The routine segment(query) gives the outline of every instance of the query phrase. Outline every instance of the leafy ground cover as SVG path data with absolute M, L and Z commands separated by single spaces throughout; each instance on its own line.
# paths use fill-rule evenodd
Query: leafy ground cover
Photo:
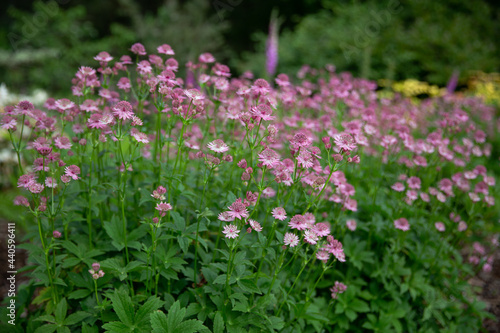
M 337 72 L 332 65 L 320 70 L 304 67 L 296 81 L 281 73 L 272 83 L 248 73 L 233 79 L 228 68 L 206 53 L 187 65 L 192 74 L 184 79 L 175 76 L 179 65 L 170 46 L 164 45 L 148 55 L 142 44 L 133 44 L 130 55 L 118 57 L 102 52 L 95 56 L 96 68 L 80 67 L 72 82 L 73 97 L 48 100 L 39 109 L 26 100 L 5 108 L 0 126 L 8 132 L 19 163 L 18 187 L 24 192 L 14 202 L 26 210 L 27 230 L 24 242 L 17 247 L 29 251 L 27 265 L 17 269 L 30 277 L 19 289 L 16 298 L 17 325 L 5 327 L 15 332 L 181 332 L 249 332 L 271 331 L 294 332 L 348 331 L 411 332 L 477 332 L 490 315 L 468 281 L 480 271 L 491 271 L 498 242 L 498 186 L 498 110 L 476 98 L 450 93 L 418 102 L 396 95 L 390 98 L 378 97 L 376 83 Z

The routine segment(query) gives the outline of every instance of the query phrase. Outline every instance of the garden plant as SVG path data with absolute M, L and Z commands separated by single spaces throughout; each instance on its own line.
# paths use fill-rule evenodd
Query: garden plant
M 477 98 L 451 93 L 418 101 L 396 95 L 391 98 L 379 97 L 376 83 L 337 72 L 331 64 L 322 69 L 303 67 L 296 79 L 281 73 L 271 80 L 256 78 L 249 71 L 236 78 L 208 52 L 188 64 L 186 78 L 176 77 L 179 64 L 171 47 L 165 43 L 149 54 L 138 42 L 128 55 L 116 56 L 103 51 L 95 56 L 95 67 L 79 67 L 71 83 L 73 96 L 60 99 L 49 98 L 43 106 L 35 106 L 26 100 L 5 108 L 0 126 L 8 132 L 19 162 L 17 185 L 23 192 L 14 202 L 25 208 L 28 225 L 23 241 L 17 246 L 30 252 L 27 266 L 16 268 L 30 280 L 19 287 L 16 297 L 16 326 L 8 324 L 5 308 L 2 326 L 10 332 L 275 332 L 477 332 L 489 314 L 467 281 L 480 270 L 492 270 L 493 254 L 498 247 L 498 211 L 494 172 L 499 162 L 492 144 L 499 127 L 497 109 Z

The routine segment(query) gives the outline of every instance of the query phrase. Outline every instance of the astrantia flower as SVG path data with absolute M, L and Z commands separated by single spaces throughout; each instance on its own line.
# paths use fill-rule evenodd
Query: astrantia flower
M 396 229 L 399 229 L 403 231 L 407 231 L 410 229 L 410 225 L 407 219 L 405 218 L 401 218 L 394 221 L 394 225 Z
M 306 220 L 303 215 L 302 215 L 299 214 L 292 217 L 288 225 L 293 229 L 301 230 L 305 230 L 307 227 L 308 226 Z
M 157 49 L 158 53 L 162 54 L 171 55 L 175 55 L 175 53 L 171 47 L 171 46 L 167 44 L 163 44 L 163 45 L 157 47 Z
M 234 221 L 235 218 L 232 216 L 231 215 L 229 212 L 225 211 L 226 212 L 222 212 L 218 215 L 218 219 L 221 221 L 228 222 Z
M 18 180 L 18 184 L 17 187 L 22 187 L 27 188 L 33 183 L 36 181 L 37 176 L 32 174 L 24 174 L 26 175 L 21 175 Z
M 274 218 L 282 221 L 286 219 L 287 218 L 285 209 L 281 207 L 277 207 L 272 210 L 272 215 Z
M 306 148 L 310 146 L 312 141 L 308 136 L 303 133 L 297 133 L 297 135 L 296 133 L 291 141 L 290 139 L 290 142 L 293 146 L 297 148 L 300 147 L 306 147 Z
M 262 162 L 264 166 L 271 168 L 275 167 L 279 162 L 279 158 L 280 158 L 279 154 L 274 151 L 274 150 L 267 148 L 265 150 L 261 152 L 258 156 L 259 158 L 259 162 Z
M 306 230 L 304 233 L 304 241 L 305 241 L 310 244 L 316 244 L 319 238 L 315 231 L 311 230 Z
M 136 43 L 132 45 L 130 50 L 135 54 L 140 55 L 146 55 L 146 51 L 144 46 L 140 43 Z
M 56 107 L 61 110 L 67 110 L 72 108 L 75 106 L 74 102 L 70 101 L 69 99 L 63 98 L 64 99 L 60 99 L 55 102 Z
M 93 58 L 96 60 L 102 62 L 108 62 L 114 59 L 110 56 L 108 52 L 103 51 L 98 54 L 98 55 Z
M 265 95 L 270 91 L 270 87 L 268 82 L 266 80 L 262 79 L 257 79 L 254 83 L 251 88 L 253 93 L 257 95 Z
M 65 137 L 57 137 L 54 141 L 55 146 L 60 149 L 69 149 L 73 146 L 72 145 L 70 141 L 69 138 Z
M 35 182 L 31 184 L 30 184 L 28 188 L 28 190 L 32 193 L 36 194 L 41 193 L 44 189 L 44 185 L 43 185 L 39 183 Z
M 356 148 L 356 144 L 353 137 L 349 134 L 347 133 L 344 133 L 337 135 L 334 137 L 334 141 L 337 146 L 341 149 L 346 151 L 350 151 Z
M 249 222 L 252 229 L 258 232 L 261 232 L 262 231 L 262 227 L 259 222 L 256 221 L 252 219 L 248 220 L 248 222 Z
M 17 124 L 17 120 L 14 118 L 8 115 L 5 115 L 2 119 L 2 124 L 1 128 L 7 130 L 11 130 L 15 129 Z
M 238 237 L 240 230 L 238 230 L 236 226 L 231 224 L 229 225 L 224 226 L 223 234 L 225 234 L 225 237 L 228 238 L 234 239 L 234 238 Z
M 198 61 L 201 63 L 211 63 L 215 62 L 215 59 L 211 53 L 204 53 L 199 56 Z
M 319 260 L 323 261 L 325 263 L 327 262 L 330 256 L 331 255 L 327 252 L 321 250 L 316 253 L 316 258 Z
M 131 119 L 134 115 L 132 106 L 129 102 L 125 101 L 121 101 L 115 105 L 112 109 L 113 110 L 113 114 L 121 120 Z
M 45 180 L 45 185 L 50 188 L 53 188 L 57 187 L 57 183 L 55 179 L 50 177 L 47 177 Z
M 253 116 L 258 117 L 257 121 L 261 119 L 265 121 L 270 121 L 275 119 L 275 117 L 271 115 L 273 111 L 272 111 L 271 107 L 265 104 L 259 104 L 258 106 L 254 107 L 252 107 L 250 112 Z
M 467 229 L 467 225 L 466 222 L 462 221 L 460 221 L 458 225 L 458 231 L 460 231 L 461 232 L 466 230 Z
M 146 144 L 150 142 L 149 141 L 147 134 L 137 131 L 133 131 L 135 132 L 131 132 L 131 134 L 134 138 L 138 142 Z
M 24 206 L 29 207 L 29 202 L 27 198 L 23 196 L 16 196 L 13 203 L 17 206 Z
M 34 105 L 30 102 L 26 100 L 23 100 L 18 103 L 15 108 L 15 114 L 30 115 L 33 110 L 34 112 Z
M 65 168 L 65 175 L 72 178 L 72 179 L 77 180 L 79 179 L 78 175 L 80 174 L 80 169 L 78 166 L 74 165 L 71 165 Z
M 296 235 L 292 233 L 285 233 L 284 238 L 284 245 L 291 247 L 294 247 L 298 245 L 299 241 L 299 237 Z
M 326 223 L 321 222 L 316 224 L 312 227 L 312 229 L 319 237 L 323 237 L 329 235 L 330 233 L 330 228 L 328 224 Z
M 167 211 L 170 211 L 172 208 L 171 204 L 163 202 L 160 202 L 159 204 L 158 202 L 155 208 L 157 210 L 158 210 L 161 216 L 165 216 Z
M 436 222 L 435 225 L 435 227 L 438 231 L 443 232 L 445 231 L 445 226 L 443 222 Z
M 344 293 L 347 288 L 348 287 L 344 284 L 336 280 L 334 286 L 330 289 L 331 293 L 331 297 L 334 299 L 337 299 L 338 295 L 339 294 Z
M 232 204 L 228 207 L 229 211 L 228 212 L 229 216 L 230 216 L 236 219 L 244 219 L 248 217 L 249 215 L 246 207 L 243 203 L 241 198 L 239 198 Z
M 355 231 L 357 227 L 357 224 L 355 220 L 353 219 L 349 219 L 351 220 L 347 220 L 346 223 L 347 228 L 352 231 Z
M 217 153 L 223 153 L 229 150 L 229 149 L 228 145 L 224 143 L 224 141 L 220 139 L 217 139 L 207 144 L 207 147 L 211 150 Z

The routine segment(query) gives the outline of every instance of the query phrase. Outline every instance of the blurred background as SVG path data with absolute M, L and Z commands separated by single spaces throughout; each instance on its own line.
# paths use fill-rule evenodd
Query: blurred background
M 400 81 L 411 78 L 444 87 L 455 72 L 459 87 L 466 85 L 479 72 L 498 72 L 500 65 L 500 2 L 495 0 L 464 1 L 460 0 L 367 0 L 361 1 L 335 0 L 153 0 L 149 1 L 119 0 L 54 0 L 48 1 L 2 0 L 0 6 L 0 83 L 5 83 L 0 90 L 0 99 L 6 99 L 7 91 L 18 94 L 42 93 L 36 90 L 42 88 L 49 96 L 58 97 L 70 93 L 70 80 L 80 65 L 97 66 L 93 58 L 99 51 L 107 51 L 116 57 L 130 53 L 129 48 L 135 42 L 143 42 L 148 52 L 156 52 L 156 46 L 166 43 L 171 45 L 181 66 L 204 52 L 212 52 L 219 62 L 228 64 L 235 76 L 251 69 L 257 76 L 266 77 L 265 53 L 271 15 L 274 10 L 279 49 L 278 73 L 295 73 L 304 64 L 319 68 L 329 64 L 335 65 L 338 71 L 351 71 L 354 75 L 368 78 Z

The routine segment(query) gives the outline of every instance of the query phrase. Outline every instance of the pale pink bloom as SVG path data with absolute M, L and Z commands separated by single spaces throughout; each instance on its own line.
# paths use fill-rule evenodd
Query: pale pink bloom
M 80 169 L 78 166 L 74 165 L 71 165 L 65 168 L 65 175 L 72 178 L 72 179 L 77 180 L 79 179 L 78 175 L 80 174 Z
M 61 237 L 62 236 L 61 232 L 57 231 L 58 230 L 54 230 L 53 233 L 53 238 L 57 239 Z
M 14 118 L 8 115 L 4 115 L 4 116 L 2 119 L 2 124 L 1 128 L 7 130 L 13 130 L 15 129 L 17 124 L 17 120 Z
M 120 89 L 127 91 L 132 88 L 131 87 L 130 80 L 126 77 L 121 77 L 117 83 L 117 87 Z
M 284 245 L 291 247 L 294 247 L 298 245 L 299 241 L 299 237 L 296 235 L 292 233 L 285 233 L 284 238 Z
M 26 175 L 22 175 L 19 177 L 17 187 L 20 187 L 29 188 L 30 185 L 36 182 L 36 180 L 37 176 L 33 174 L 24 174 Z
M 160 202 L 159 204 L 158 202 L 155 208 L 155 209 L 159 211 L 159 213 L 162 217 L 166 215 L 166 212 L 171 210 L 172 208 L 171 204 L 163 202 Z
M 466 222 L 462 221 L 460 221 L 458 225 L 458 231 L 460 231 L 461 232 L 466 230 L 467 229 L 467 225 Z
M 157 47 L 157 49 L 158 53 L 162 54 L 171 55 L 175 55 L 175 53 L 171 47 L 171 46 L 167 44 L 164 44 Z
M 281 207 L 277 207 L 272 210 L 272 215 L 274 218 L 282 221 L 286 219 L 287 218 L 285 209 Z
M 110 56 L 108 52 L 103 51 L 98 54 L 98 55 L 93 58 L 96 60 L 102 62 L 108 62 L 114 59 Z
M 351 220 L 347 220 L 346 223 L 347 228 L 352 231 L 355 231 L 357 227 L 357 222 L 353 219 L 349 219 Z
M 229 211 L 228 212 L 229 216 L 236 219 L 244 219 L 248 217 L 249 216 L 248 211 L 246 207 L 243 203 L 241 198 L 239 198 L 232 204 L 228 207 Z
M 324 262 L 325 263 L 327 262 L 330 256 L 331 255 L 327 252 L 321 250 L 316 253 L 316 258 L 319 260 Z
M 229 150 L 229 149 L 228 145 L 224 143 L 224 141 L 220 139 L 217 139 L 207 144 L 207 147 L 211 150 L 217 153 L 223 153 Z
M 234 239 L 234 238 L 238 237 L 240 230 L 238 230 L 236 226 L 231 224 L 229 225 L 224 226 L 223 233 L 223 235 L 224 233 L 226 238 Z
M 29 207 L 29 203 L 28 199 L 23 196 L 16 196 L 13 203 L 17 206 L 24 206 Z
M 47 177 L 45 180 L 45 185 L 50 188 L 54 188 L 57 187 L 57 183 L 55 179 L 51 177 Z
M 490 206 L 494 206 L 495 202 L 495 198 L 492 196 L 485 196 L 484 199 L 485 203 Z
M 426 202 L 430 202 L 430 198 L 428 194 L 424 192 L 421 192 L 420 195 L 420 199 L 421 197 L 422 201 Z
M 353 137 L 348 133 L 344 133 L 334 136 L 334 141 L 337 147 L 345 151 L 350 151 L 356 148 L 356 144 Z
M 165 200 L 165 196 L 164 195 L 166 192 L 167 191 L 166 188 L 160 185 L 156 190 L 153 190 L 153 193 L 150 195 L 157 200 Z
M 99 109 L 96 101 L 90 99 L 86 99 L 80 106 L 80 109 L 87 112 L 97 112 Z
M 266 149 L 259 154 L 258 153 L 259 161 L 260 162 L 262 162 L 264 166 L 271 168 L 275 167 L 279 162 L 280 156 L 274 150 L 267 148 Z
M 356 212 L 357 210 L 357 202 L 356 200 L 351 198 L 347 198 L 344 203 L 344 208 L 351 211 Z
M 63 110 L 65 110 L 73 108 L 75 105 L 73 102 L 68 99 L 64 98 L 65 99 L 60 99 L 55 102 L 55 106 L 56 105 L 58 109 Z
M 143 45 L 140 43 L 136 43 L 132 45 L 130 50 L 135 54 L 140 55 L 146 55 L 146 51 L 144 45 Z
M 137 131 L 132 131 L 131 134 L 137 142 L 143 143 L 148 145 L 149 141 L 147 134 Z
M 218 219 L 221 221 L 228 222 L 234 221 L 235 218 L 232 216 L 231 215 L 229 212 L 225 211 L 226 212 L 222 212 L 218 215 Z
M 321 222 L 314 225 L 313 225 L 312 229 L 319 237 L 323 237 L 329 235 L 330 233 L 330 228 L 328 224 L 326 223 Z
M 436 196 L 437 200 L 444 203 L 446 201 L 446 197 L 442 192 L 438 192 Z
M 478 176 L 477 175 L 474 171 L 465 171 L 463 174 L 464 178 L 470 180 L 474 179 Z
M 203 53 L 199 56 L 198 61 L 201 63 L 211 63 L 215 62 L 215 60 L 214 56 L 210 53 Z
M 319 236 L 312 230 L 306 230 L 304 233 L 304 241 L 305 241 L 310 244 L 316 244 L 319 238 Z
M 308 136 L 303 133 L 299 133 L 295 134 L 292 140 L 290 140 L 291 145 L 297 148 L 302 147 L 306 148 L 310 146 L 312 142 L 312 141 Z
M 288 225 L 293 229 L 301 230 L 305 230 L 307 228 L 307 224 L 306 220 L 303 215 L 299 215 L 299 214 L 292 217 Z
M 69 149 L 73 146 L 72 145 L 70 141 L 69 138 L 65 137 L 57 137 L 54 141 L 55 146 L 60 149 Z
M 316 219 L 313 213 L 308 212 L 303 215 L 308 228 L 310 228 L 315 224 L 316 220 Z
M 445 226 L 443 222 L 436 222 L 435 224 L 435 228 L 440 232 L 444 232 L 445 230 Z
M 405 187 L 401 182 L 397 182 L 391 186 L 392 189 L 398 192 L 400 192 L 404 191 Z
M 308 169 L 306 168 L 310 168 L 314 165 L 313 162 L 313 157 L 311 153 L 309 151 L 305 150 L 300 150 L 299 154 L 297 158 L 298 164 L 302 167 Z
M 132 105 L 129 102 L 125 101 L 120 101 L 112 108 L 113 112 L 113 114 L 121 120 L 125 120 L 130 119 L 134 116 Z
M 28 190 L 32 193 L 36 194 L 41 193 L 44 189 L 44 185 L 43 185 L 39 183 L 35 182 L 31 184 L 30 184 L 28 188 Z
M 485 175 L 483 178 L 484 182 L 489 186 L 495 186 L 496 182 L 494 177 L 490 177 Z
M 261 119 L 265 121 L 270 121 L 275 119 L 277 117 L 275 117 L 271 115 L 273 111 L 272 111 L 271 107 L 265 104 L 259 104 L 258 106 L 254 107 L 251 108 L 250 112 L 253 116 L 257 117 L 257 122 Z
M 276 195 L 276 191 L 272 188 L 270 187 L 266 187 L 262 192 L 262 196 L 265 198 L 270 198 L 275 196 Z
M 468 194 L 470 198 L 472 201 L 473 202 L 479 202 L 481 199 L 477 194 L 473 192 L 469 192 Z
M 259 222 L 256 221 L 252 219 L 249 219 L 248 222 L 249 222 L 252 229 L 258 232 L 261 232 L 262 231 L 262 227 Z
M 407 219 L 405 218 L 401 218 L 394 221 L 394 225 L 396 229 L 399 229 L 403 231 L 407 231 L 410 229 L 410 225 Z
M 347 288 L 348 287 L 344 284 L 338 281 L 335 281 L 334 287 L 330 288 L 331 294 L 332 299 L 337 299 L 338 295 L 339 294 L 344 293 Z
M 416 189 L 420 189 L 421 185 L 421 180 L 417 177 L 413 177 L 415 176 L 411 177 L 407 180 L 408 186 L 409 188 Z

